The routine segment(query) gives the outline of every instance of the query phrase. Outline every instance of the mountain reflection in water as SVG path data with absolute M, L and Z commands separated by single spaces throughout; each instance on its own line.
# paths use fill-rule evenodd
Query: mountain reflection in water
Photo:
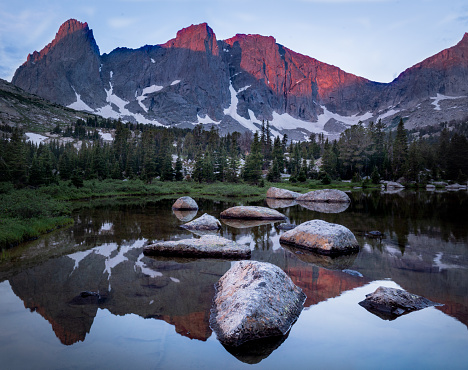
M 173 198 L 140 204 L 130 202 L 82 209 L 75 216 L 75 225 L 68 229 L 58 231 L 29 244 L 27 249 L 21 249 L 17 257 L 12 249 L 10 258 L 0 263 L 0 281 L 8 280 L 12 290 L 24 303 L 24 307 L 39 314 L 50 323 L 55 334 L 62 344 L 71 345 L 85 340 L 92 327 L 99 309 L 105 309 L 117 316 L 132 314 L 148 319 L 162 320 L 175 327 L 176 332 L 191 339 L 207 341 L 211 334 L 209 319 L 215 283 L 231 267 L 231 261 L 200 259 L 173 260 L 145 257 L 141 251 L 147 242 L 195 237 L 178 226 L 183 222 L 171 210 Z M 468 325 L 468 223 L 465 216 L 468 208 L 467 192 L 448 193 L 404 192 L 395 194 L 351 193 L 352 203 L 341 213 L 318 212 L 294 204 L 281 210 L 294 225 L 316 218 L 344 225 L 354 232 L 362 248 L 357 254 L 333 258 L 279 245 L 281 233 L 274 222 L 254 224 L 224 224 L 219 234 L 252 248 L 252 259 L 272 263 L 283 269 L 307 296 L 305 309 L 377 280 L 389 279 L 408 291 L 445 305 L 435 308 Z M 216 217 L 234 203 L 198 199 L 199 209 L 197 217 L 206 212 Z M 264 352 L 256 361 L 252 354 L 244 355 L 236 353 L 236 357 L 255 364 L 264 357 Z M 367 238 L 365 233 L 372 230 L 379 230 L 385 235 L 380 239 Z M 344 269 L 358 270 L 364 277 L 349 275 Z M 82 297 L 82 291 L 96 292 L 100 296 Z M 250 205 L 267 205 L 263 201 Z M 282 344 L 283 338 L 271 350 Z

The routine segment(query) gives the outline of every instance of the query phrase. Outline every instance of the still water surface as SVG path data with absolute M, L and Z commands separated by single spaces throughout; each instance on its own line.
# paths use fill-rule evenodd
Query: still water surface
M 201 259 L 191 260 L 158 259 L 143 256 L 142 249 L 147 242 L 197 237 L 178 226 L 196 214 L 174 214 L 170 208 L 175 199 L 162 199 L 143 202 L 134 200 L 122 201 L 106 200 L 96 206 L 82 208 L 74 215 L 75 223 L 71 228 L 57 231 L 25 246 L 8 251 L 0 264 L 0 367 L 7 369 L 104 369 L 108 368 L 165 369 L 313 368 L 384 369 L 390 368 L 465 369 L 468 363 L 468 196 L 467 192 L 437 193 L 404 191 L 394 194 L 352 192 L 352 205 L 340 209 L 273 202 L 244 200 L 239 202 L 196 199 L 200 207 L 197 216 L 207 213 L 217 217 L 222 210 L 234 205 L 263 205 L 276 208 L 288 217 L 288 222 L 297 224 L 316 218 L 344 225 L 354 232 L 361 246 L 360 252 L 350 256 L 332 258 L 310 254 L 280 245 L 278 223 L 246 223 L 229 221 L 223 225 L 220 235 L 251 247 L 253 260 L 270 262 L 282 268 L 307 296 L 305 308 L 284 342 L 254 353 L 229 353 L 218 341 L 208 325 L 215 283 L 231 266 L 231 261 Z M 391 321 L 383 320 L 357 304 L 380 285 L 401 288 L 443 304 L 408 314 Z M 379 230 L 385 235 L 380 239 L 369 238 L 365 232 Z M 80 297 L 82 291 L 99 292 L 100 297 Z M 358 271 L 363 277 L 342 272 L 346 269 Z

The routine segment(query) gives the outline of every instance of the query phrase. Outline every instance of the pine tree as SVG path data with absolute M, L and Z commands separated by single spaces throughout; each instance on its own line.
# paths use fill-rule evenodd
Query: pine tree
M 396 134 L 395 138 L 393 142 L 393 153 L 392 162 L 393 178 L 397 179 L 403 176 L 405 170 L 404 166 L 407 160 L 408 152 L 408 146 L 407 131 L 404 127 L 403 119 L 400 119 L 399 123 L 397 127 Z
M 183 169 L 182 162 L 180 158 L 181 157 L 178 157 L 175 164 L 175 181 L 181 181 L 183 180 L 183 176 L 182 169 Z

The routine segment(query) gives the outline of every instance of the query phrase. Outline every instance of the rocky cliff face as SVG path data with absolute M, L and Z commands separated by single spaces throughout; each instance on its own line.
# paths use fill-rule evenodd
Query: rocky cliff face
M 25 90 L 66 106 L 99 114 L 105 117 L 119 118 L 136 122 L 185 127 L 192 127 L 199 123 L 217 126 L 221 132 L 255 130 L 259 128 L 262 120 L 268 120 L 275 134 L 286 133 L 293 138 L 302 139 L 311 132 L 338 133 L 358 121 L 383 120 L 391 126 L 403 117 L 407 120 L 407 127 L 438 123 L 442 121 L 467 116 L 468 60 L 468 35 L 458 44 L 408 69 L 390 84 L 381 84 L 347 73 L 336 67 L 297 53 L 277 43 L 273 37 L 240 34 L 223 41 L 217 40 L 213 31 L 206 23 L 181 29 L 175 38 L 163 44 L 135 49 L 118 48 L 108 54 L 101 55 L 88 24 L 71 19 L 62 25 L 54 40 L 42 50 L 29 55 L 27 60 L 16 72 L 12 82 Z

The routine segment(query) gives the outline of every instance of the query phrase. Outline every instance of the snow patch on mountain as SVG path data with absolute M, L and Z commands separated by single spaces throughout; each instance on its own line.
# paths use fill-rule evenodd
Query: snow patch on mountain
M 449 100 L 465 98 L 465 96 L 454 97 L 443 95 L 439 93 L 438 92 L 436 97 L 432 97 L 429 99 L 434 100 L 431 104 L 434 105 L 434 110 L 436 110 L 440 111 L 441 109 L 440 104 L 439 106 L 440 101 L 445 100 Z
M 180 83 L 182 81 L 180 80 L 177 80 L 173 81 L 170 85 L 172 86 Z
M 85 103 L 81 98 L 80 94 L 78 94 L 73 86 L 71 86 L 76 96 L 76 100 L 74 103 L 67 105 L 67 107 L 73 109 L 77 110 L 84 111 L 94 112 L 94 110 Z
M 25 133 L 26 137 L 27 135 L 27 140 L 25 141 L 31 142 L 36 145 L 40 145 L 39 144 L 49 138 L 47 137 L 39 134 L 33 133 Z
M 256 118 L 252 110 L 248 110 L 249 115 L 249 119 L 244 118 L 237 113 L 237 109 L 238 103 L 237 93 L 231 83 L 229 87 L 231 98 L 230 106 L 224 109 L 224 114 L 231 116 L 235 120 L 245 127 L 253 132 L 257 131 L 258 127 L 251 122 Z
M 346 125 L 351 126 L 356 124 L 360 121 L 364 122 L 366 120 L 373 117 L 373 115 L 371 112 L 367 112 L 361 115 L 343 116 L 339 114 L 329 111 L 325 106 L 321 106 L 324 112 L 320 115 L 318 117 L 316 124 L 323 129 L 324 125 L 332 118 Z
M 135 92 L 135 96 L 138 102 L 138 103 L 146 113 L 148 112 L 148 108 L 143 104 L 143 100 L 145 100 L 146 99 L 148 94 L 154 93 L 159 91 L 163 89 L 165 87 L 156 85 L 152 85 L 148 87 L 147 87 L 142 90 L 142 94 L 139 96 L 137 96 L 137 92 Z

